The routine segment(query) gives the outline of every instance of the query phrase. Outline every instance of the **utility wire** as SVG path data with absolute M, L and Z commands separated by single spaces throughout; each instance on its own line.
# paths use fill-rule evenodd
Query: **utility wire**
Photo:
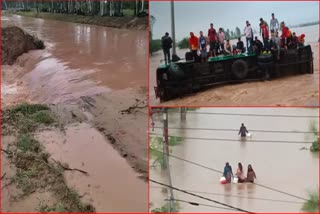
M 271 199 L 265 198 L 249 197 L 241 196 L 226 194 L 211 192 L 198 191 L 192 190 L 187 190 L 187 189 L 185 190 L 191 192 L 195 193 L 211 195 L 225 196 L 237 198 L 241 198 L 253 200 L 269 201 L 272 202 L 289 203 L 298 204 L 302 204 L 305 202 L 289 201 L 285 200 Z M 157 188 L 159 189 L 164 187 L 156 186 L 150 186 L 150 188 Z
M 258 114 L 248 114 L 230 113 L 225 113 L 219 112 L 221 113 L 215 112 L 199 112 L 189 111 L 186 113 L 191 114 L 199 114 L 212 115 L 216 115 L 233 116 L 245 116 L 262 117 L 280 117 L 297 118 L 317 118 L 320 116 L 304 115 L 276 115 Z
M 203 206 L 215 208 L 234 211 L 236 210 L 234 209 L 223 207 L 215 206 L 211 205 L 203 204 L 196 202 L 192 202 L 184 200 L 178 199 L 174 199 L 174 201 L 187 203 L 194 206 Z M 171 201 L 168 199 L 164 200 L 167 201 Z
M 233 142 L 239 142 L 239 140 L 235 139 L 217 138 L 207 138 L 193 137 L 189 137 L 173 136 L 176 137 L 184 139 L 199 140 L 220 141 Z M 287 141 L 281 140 L 283 141 L 263 140 L 248 140 L 249 142 L 266 143 L 280 143 L 299 144 L 303 144 L 307 143 L 312 144 L 313 142 L 295 141 Z M 157 134 L 150 133 L 150 135 L 157 136 L 157 137 L 161 137 L 161 135 L 157 135 Z M 171 137 L 173 137 L 172 135 Z
M 224 131 L 237 132 L 240 130 L 238 129 L 228 129 L 210 128 L 202 128 L 182 127 L 168 127 L 168 129 L 185 130 L 195 130 L 212 131 Z M 300 134 L 298 133 L 307 134 L 312 134 L 315 132 L 309 131 L 286 131 L 268 130 L 256 130 L 250 129 L 250 132 L 271 133 L 287 133 Z M 163 129 L 163 127 L 150 127 L 151 130 L 153 128 L 158 129 Z
M 196 197 L 212 202 L 225 206 L 238 211 L 242 212 L 251 213 L 255 213 L 239 208 L 223 203 L 209 198 L 203 197 L 203 196 L 192 193 L 179 188 L 175 187 L 159 182 L 152 179 L 149 179 L 149 181 L 150 181 L 157 184 L 164 186 L 168 188 L 170 188 L 177 191 L 182 192 L 189 195 Z
M 198 166 L 218 173 L 223 173 L 222 171 L 202 165 L 198 163 L 193 162 L 179 157 L 170 154 L 166 154 L 169 156 L 182 161 Z M 257 183 L 255 183 L 255 185 L 268 189 L 274 191 L 287 195 L 293 197 L 306 201 L 308 201 L 308 199 L 303 198 L 299 196 L 294 195 L 290 193 L 285 192 L 281 190 L 280 190 L 270 187 Z M 163 153 L 164 152 L 154 149 L 152 149 L 152 150 Z

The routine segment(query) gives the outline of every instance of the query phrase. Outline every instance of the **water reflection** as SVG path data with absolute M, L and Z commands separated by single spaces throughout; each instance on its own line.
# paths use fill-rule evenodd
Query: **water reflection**
M 55 96 L 64 94 L 66 92 L 59 92 L 60 88 L 69 88 L 67 93 L 76 94 L 80 92 L 75 90 L 80 88 L 80 91 L 86 91 L 90 89 L 90 93 L 96 90 L 96 93 L 102 92 L 100 86 L 110 90 L 115 90 L 133 87 L 147 86 L 148 56 L 148 52 L 147 31 L 139 31 L 123 30 L 91 25 L 76 24 L 74 23 L 25 17 L 13 15 L 4 16 L 9 19 L 12 24 L 22 27 L 28 31 L 35 32 L 40 38 L 44 40 L 47 47 L 43 52 L 43 57 L 29 76 L 33 77 L 39 74 L 43 78 L 36 78 L 38 81 L 33 81 L 34 87 L 42 87 L 40 91 L 55 92 Z M 51 75 L 60 75 L 55 79 L 63 82 L 54 82 L 61 87 L 54 88 L 43 81 Z M 67 80 L 76 74 L 78 81 L 74 81 L 66 86 L 62 85 Z M 48 68 L 41 65 L 48 63 Z M 54 60 L 57 64 L 52 64 Z M 49 75 L 44 78 L 44 74 Z M 61 66 L 61 64 L 69 66 Z M 50 94 L 45 95 L 50 97 Z

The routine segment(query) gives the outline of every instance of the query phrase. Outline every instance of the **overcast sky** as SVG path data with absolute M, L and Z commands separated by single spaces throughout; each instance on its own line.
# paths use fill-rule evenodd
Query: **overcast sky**
M 261 17 L 269 23 L 271 18 L 271 13 L 274 13 L 279 22 L 284 21 L 288 25 L 299 24 L 312 21 L 317 21 L 319 13 L 319 2 L 175 2 L 175 18 L 176 38 L 178 41 L 189 35 L 189 32 L 193 31 L 198 35 L 201 29 L 206 36 L 210 23 L 213 23 L 215 30 L 222 26 L 225 30 L 228 28 L 234 31 L 237 26 L 238 26 L 242 32 L 245 25 L 245 21 L 249 20 L 253 28 L 258 30 L 259 20 Z M 150 14 L 156 18 L 156 21 L 153 28 L 153 39 L 160 39 L 167 31 L 171 36 L 170 6 L 171 2 L 158 2 L 150 1 Z

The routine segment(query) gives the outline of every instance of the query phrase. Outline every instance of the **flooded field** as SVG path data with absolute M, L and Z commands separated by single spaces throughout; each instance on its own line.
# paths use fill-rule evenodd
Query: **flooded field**
M 277 106 L 311 106 L 318 105 L 318 91 L 319 69 L 318 60 L 319 62 L 319 46 L 318 42 L 319 36 L 319 25 L 298 28 L 294 28 L 291 30 L 300 36 L 303 32 L 306 36 L 306 43 L 311 45 L 313 53 L 314 63 L 314 75 L 303 75 L 284 77 L 265 82 L 241 83 L 242 84 L 220 86 L 200 92 L 190 96 L 187 96 L 162 103 L 155 97 L 154 86 L 156 86 L 156 69 L 160 64 L 160 60 L 163 59 L 163 55 L 162 51 L 154 53 L 150 60 L 150 104 L 154 106 L 160 105 L 173 106 L 181 106 L 185 105 L 192 106 L 223 106 L 230 105 L 235 106 L 239 105 L 246 106 L 252 105 L 259 106 Z M 187 49 L 182 50 L 178 49 L 177 53 L 181 58 L 185 58 L 185 53 Z M 236 44 L 236 40 L 231 40 L 231 44 Z M 270 90 L 280 92 L 278 93 L 270 93 Z M 245 38 L 241 40 L 245 42 Z
M 318 191 L 318 174 L 319 160 L 318 153 L 313 153 L 309 151 L 310 144 L 305 142 L 312 142 L 316 137 L 310 133 L 310 123 L 318 124 L 318 109 L 282 109 L 273 108 L 269 109 L 263 108 L 202 108 L 195 111 L 189 111 L 185 122 L 180 120 L 180 114 L 178 110 L 168 113 L 169 125 L 169 136 L 179 136 L 185 138 L 179 145 L 169 147 L 172 155 L 205 167 L 201 167 L 169 156 L 172 181 L 173 186 L 229 205 L 253 212 L 300 212 L 304 201 L 308 196 L 309 192 Z M 222 185 L 219 181 L 226 162 L 230 163 L 235 174 L 238 162 L 242 163 L 246 175 L 248 163 L 252 165 L 257 177 L 256 184 L 230 184 Z M 178 211 L 183 212 L 232 212 L 225 207 L 184 193 L 174 191 L 175 199 L 202 204 L 204 206 L 195 206 L 182 202 L 178 202 Z M 150 182 L 150 196 L 151 210 L 163 206 L 169 197 L 169 191 L 157 184 Z M 168 174 L 158 166 L 150 168 L 150 178 L 157 181 L 168 184 Z M 243 142 L 238 135 L 241 123 L 245 124 L 252 137 Z M 155 127 L 164 127 L 161 121 L 162 115 L 153 116 L 155 123 Z M 162 136 L 162 129 L 156 128 L 151 134 Z M 290 117 L 271 116 L 273 115 L 292 115 Z M 252 114 L 257 116 L 250 116 L 246 114 Z M 236 114 L 245 114 L 240 116 Z M 201 140 L 197 138 L 206 138 Z

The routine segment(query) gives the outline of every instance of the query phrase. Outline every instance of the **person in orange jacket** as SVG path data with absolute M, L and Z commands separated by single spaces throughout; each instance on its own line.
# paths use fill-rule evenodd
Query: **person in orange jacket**
M 199 48 L 199 39 L 195 36 L 193 32 L 190 32 L 189 45 L 191 51 L 193 55 L 194 60 L 196 60 L 198 56 L 197 53 L 197 52 Z
M 289 42 L 290 44 L 290 40 L 292 36 L 291 32 L 288 27 L 286 27 L 284 22 L 282 22 L 281 25 L 282 33 L 281 37 L 282 41 L 282 47 L 286 48 L 287 49 L 288 47 Z
M 299 47 L 304 46 L 304 41 L 305 43 L 304 37 L 305 39 L 305 34 L 303 34 L 299 36 L 298 39 L 298 45 Z

